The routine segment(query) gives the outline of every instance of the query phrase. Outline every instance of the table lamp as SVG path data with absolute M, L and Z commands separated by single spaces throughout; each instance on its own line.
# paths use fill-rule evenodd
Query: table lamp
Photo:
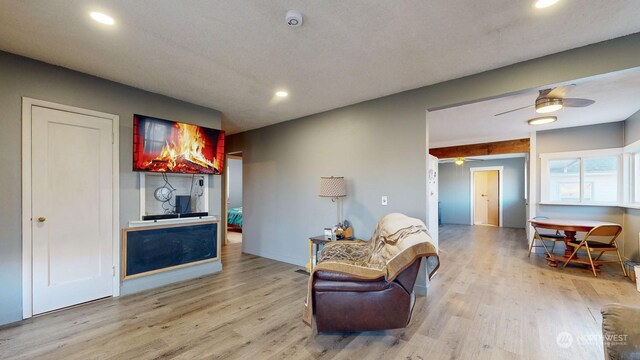
M 332 201 L 337 203 L 338 224 L 342 224 L 342 198 L 347 196 L 346 189 L 346 183 L 344 177 L 337 177 L 331 176 L 327 177 L 321 177 L 320 184 L 319 197 L 328 197 L 332 198 Z

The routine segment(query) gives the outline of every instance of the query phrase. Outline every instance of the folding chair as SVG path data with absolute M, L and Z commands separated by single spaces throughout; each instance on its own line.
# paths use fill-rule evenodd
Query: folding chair
M 565 236 L 558 230 L 554 233 L 543 232 L 539 232 L 537 227 L 532 224 L 534 231 L 534 235 L 529 248 L 529 252 L 528 257 L 530 257 L 533 247 L 544 247 L 547 257 L 551 257 L 557 241 L 564 241 Z M 546 245 L 544 241 L 552 241 L 553 244 L 550 252 Z M 548 217 L 538 216 L 533 218 L 533 220 L 539 220 L 548 219 Z M 535 241 L 540 241 L 541 245 L 535 245 Z
M 587 250 L 587 253 L 593 274 L 597 277 L 596 269 L 594 265 L 594 261 L 601 263 L 619 263 L 625 277 L 627 276 L 616 240 L 622 231 L 622 227 L 619 225 L 601 225 L 594 228 L 586 234 L 585 238 L 580 241 L 570 242 L 567 244 L 575 249 L 571 255 L 564 264 L 563 268 L 566 266 L 579 250 L 583 248 Z M 619 260 L 600 260 L 600 258 L 604 253 L 611 251 L 615 251 Z M 602 242 L 589 239 L 592 237 L 603 237 L 609 239 L 608 242 Z M 594 259 L 591 255 L 591 252 L 599 252 L 598 256 Z

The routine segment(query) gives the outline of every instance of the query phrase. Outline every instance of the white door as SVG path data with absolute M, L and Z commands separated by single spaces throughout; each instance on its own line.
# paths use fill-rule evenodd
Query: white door
M 490 225 L 499 226 L 499 171 L 495 170 L 488 170 L 486 171 L 476 171 L 473 173 L 474 177 L 474 224 L 479 225 Z
M 488 224 L 488 200 L 486 191 L 487 187 L 487 179 L 486 172 L 482 171 L 474 172 L 474 224 L 479 225 L 483 225 Z
M 499 172 L 496 170 L 492 170 L 490 171 L 486 171 L 487 177 L 487 186 L 486 190 L 487 200 L 487 204 L 488 224 L 496 226 L 499 226 Z
M 32 257 L 33 315 L 112 295 L 112 180 L 112 120 L 65 111 L 32 106 Z

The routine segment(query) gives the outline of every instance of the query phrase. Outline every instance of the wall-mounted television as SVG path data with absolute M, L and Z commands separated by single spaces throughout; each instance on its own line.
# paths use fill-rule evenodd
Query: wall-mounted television
M 195 125 L 134 114 L 133 125 L 133 171 L 201 174 L 222 174 L 224 163 L 224 145 L 225 133 L 221 130 L 206 128 Z

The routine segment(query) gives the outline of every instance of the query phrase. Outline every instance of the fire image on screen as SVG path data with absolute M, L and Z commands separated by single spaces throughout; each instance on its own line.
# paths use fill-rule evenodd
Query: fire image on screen
M 133 171 L 140 171 L 184 173 L 213 174 L 222 174 L 224 154 L 224 131 L 206 128 L 195 125 L 188 124 L 138 115 L 134 115 L 134 128 Z

